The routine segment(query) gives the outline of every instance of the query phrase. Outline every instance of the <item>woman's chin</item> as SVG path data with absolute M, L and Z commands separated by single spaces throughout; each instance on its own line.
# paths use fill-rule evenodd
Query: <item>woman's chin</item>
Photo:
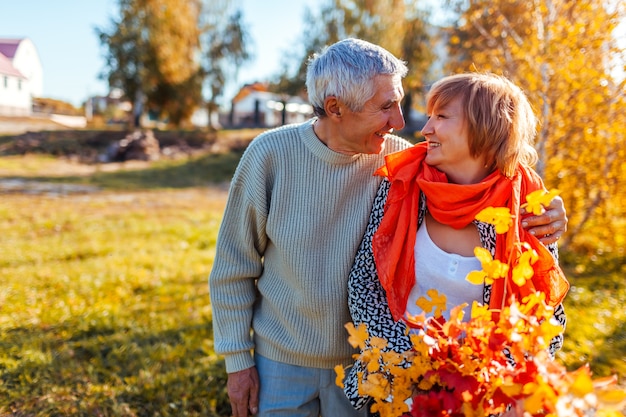
M 426 158 L 425 156 L 424 161 L 427 165 L 435 167 L 440 163 L 439 158 L 429 153 L 427 153 Z

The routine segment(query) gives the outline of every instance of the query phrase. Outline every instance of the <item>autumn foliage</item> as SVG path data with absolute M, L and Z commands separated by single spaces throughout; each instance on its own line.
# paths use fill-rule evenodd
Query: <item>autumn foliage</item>
M 421 315 L 408 317 L 412 347 L 409 351 L 399 353 L 390 348 L 386 339 L 369 336 L 366 324 L 347 324 L 349 342 L 361 352 L 354 357 L 364 364 L 364 370 L 359 376 L 359 395 L 373 397 L 372 411 L 386 417 L 407 415 L 415 417 L 480 417 L 503 413 L 512 407 L 528 416 L 622 416 L 618 407 L 626 401 L 626 391 L 618 388 L 614 377 L 593 380 L 587 365 L 571 372 L 549 355 L 549 343 L 564 330 L 554 319 L 554 308 L 548 305 L 543 293 L 534 293 L 519 300 L 514 299 L 500 310 L 473 303 L 469 320 L 464 319 L 466 304 L 450 309 L 448 321 L 441 315 L 446 308 L 446 296 L 432 289 L 416 303 L 422 310 Z M 479 286 L 502 278 L 522 287 L 533 275 L 533 265 L 537 259 L 536 251 L 522 243 L 520 254 L 510 265 L 493 258 L 487 250 L 476 248 L 476 253 L 483 270 L 471 272 L 466 279 Z M 498 233 L 507 233 L 512 221 L 509 209 L 491 207 L 476 215 L 480 220 L 495 225 Z M 538 191 L 527 196 L 526 210 L 539 213 L 559 191 Z M 345 374 L 343 367 L 337 366 L 337 383 L 341 385 Z
M 561 190 L 569 218 L 568 231 L 559 245 L 588 256 L 604 254 L 623 257 L 626 238 L 626 183 L 626 148 L 624 139 L 626 135 L 626 54 L 623 31 L 626 20 L 626 2 L 597 0 L 543 0 L 528 2 L 508 0 L 478 0 L 474 1 L 448 0 L 460 17 L 447 29 L 449 59 L 446 72 L 487 71 L 504 74 L 526 92 L 541 122 L 536 145 L 540 158 L 537 170 L 547 185 Z
M 482 416 L 504 412 L 510 404 L 517 404 L 533 416 L 583 416 L 595 410 L 598 416 L 620 416 L 619 410 L 610 408 L 617 398 L 624 402 L 626 392 L 616 389 L 614 376 L 593 381 L 588 367 L 584 366 L 572 372 L 550 358 L 547 349 L 551 338 L 560 332 L 561 328 L 550 320 L 554 311 L 547 306 L 541 295 L 533 295 L 520 302 L 514 302 L 500 312 L 492 311 L 475 303 L 472 307 L 470 321 L 463 321 L 463 306 L 452 308 L 449 321 L 443 319 L 425 320 L 423 316 L 413 318 L 412 326 L 416 326 L 421 331 L 411 334 L 412 350 L 401 354 L 387 348 L 387 341 L 381 338 L 369 338 L 365 323 L 355 327 L 351 323 L 346 326 L 350 334 L 349 343 L 362 350 L 357 359 L 366 364 L 366 373 L 360 377 L 359 394 L 374 398 L 375 403 L 371 409 L 385 417 L 400 416 L 409 412 L 411 416 Z M 343 378 L 343 367 L 338 367 L 338 384 Z M 441 308 L 435 299 L 430 308 Z

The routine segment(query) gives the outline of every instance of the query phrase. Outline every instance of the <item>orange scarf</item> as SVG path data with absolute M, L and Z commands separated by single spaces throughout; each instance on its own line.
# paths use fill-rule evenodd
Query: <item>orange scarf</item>
M 520 166 L 511 180 L 496 171 L 477 184 L 463 185 L 449 183 L 445 174 L 423 162 L 426 154 L 426 143 L 420 143 L 409 149 L 391 154 L 385 157 L 386 164 L 377 170 L 375 175 L 387 176 L 391 184 L 385 206 L 383 218 L 373 238 L 372 247 L 380 281 L 387 294 L 390 309 L 395 320 L 399 320 L 404 314 L 408 297 L 415 282 L 414 249 L 418 223 L 420 191 L 425 194 L 427 209 L 437 221 L 458 229 L 472 223 L 479 212 L 488 207 L 508 207 L 515 220 L 513 225 L 506 234 L 497 235 L 495 258 L 508 265 L 511 272 L 513 263 L 519 256 L 520 252 L 517 242 L 527 242 L 537 252 L 539 259 L 533 266 L 534 276 L 521 287 L 513 283 L 510 275 L 504 279 L 496 279 L 492 286 L 490 308 L 500 310 L 512 295 L 519 299 L 537 291 L 545 293 L 547 304 L 557 306 L 563 299 L 569 289 L 569 283 L 547 248 L 536 238 L 525 231 L 521 226 L 520 206 L 530 192 L 544 188 L 540 177 L 531 169 Z

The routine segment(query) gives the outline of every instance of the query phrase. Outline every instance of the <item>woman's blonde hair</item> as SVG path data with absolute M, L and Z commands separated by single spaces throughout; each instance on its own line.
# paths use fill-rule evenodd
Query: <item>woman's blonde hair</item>
M 510 178 L 515 172 L 517 164 L 534 165 L 539 157 L 533 145 L 536 134 L 537 119 L 527 98 L 522 90 L 505 77 L 489 73 L 464 73 L 446 77 L 433 84 L 427 96 L 427 111 L 429 115 L 437 108 L 441 108 L 457 98 L 462 99 L 462 106 L 468 129 L 470 154 L 474 157 L 484 156 L 487 166 L 492 169 L 497 169 L 504 175 Z

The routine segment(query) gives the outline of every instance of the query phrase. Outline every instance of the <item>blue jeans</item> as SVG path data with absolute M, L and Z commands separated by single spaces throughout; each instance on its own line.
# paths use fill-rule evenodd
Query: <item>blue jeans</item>
M 342 389 L 335 384 L 336 376 L 334 369 L 323 369 L 303 367 L 276 362 L 255 353 L 255 361 L 260 380 L 259 407 L 258 417 L 345 417 L 365 417 L 367 414 L 365 406 L 362 410 L 355 410 L 345 395 Z

